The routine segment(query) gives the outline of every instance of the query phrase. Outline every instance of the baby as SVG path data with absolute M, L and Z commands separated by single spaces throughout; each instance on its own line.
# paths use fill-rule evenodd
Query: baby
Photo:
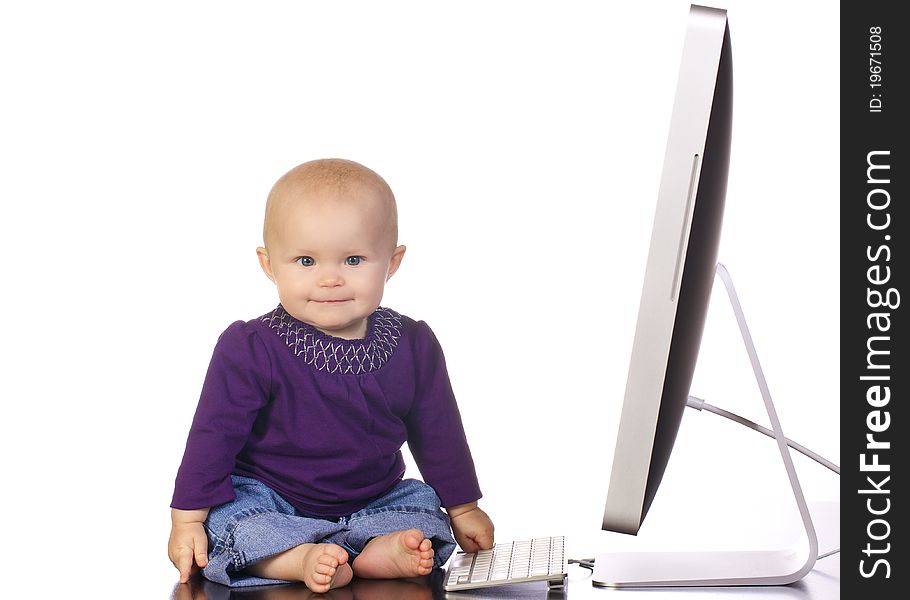
M 468 552 L 493 547 L 493 523 L 477 503 L 481 492 L 440 347 L 429 326 L 380 306 L 385 284 L 400 266 L 406 247 L 397 245 L 397 215 L 394 195 L 384 180 L 372 170 L 348 160 L 330 159 L 303 163 L 280 178 L 269 194 L 265 211 L 264 246 L 256 249 L 262 269 L 277 288 L 280 305 L 260 318 L 232 323 L 217 339 L 174 488 L 169 556 L 184 583 L 198 567 L 209 580 L 237 587 L 300 580 L 316 593 L 347 585 L 354 575 L 363 578 L 404 578 L 425 575 L 446 562 L 457 543 Z M 403 477 L 405 469 L 400 449 L 406 440 L 426 483 Z

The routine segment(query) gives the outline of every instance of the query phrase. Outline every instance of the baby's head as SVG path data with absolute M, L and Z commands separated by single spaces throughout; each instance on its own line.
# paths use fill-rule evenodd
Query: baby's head
M 341 159 L 321 159 L 301 164 L 282 176 L 274 185 L 267 200 L 263 233 L 264 246 L 256 249 L 263 272 L 277 285 L 280 302 L 292 316 L 334 336 L 349 339 L 363 338 L 366 334 L 367 318 L 379 306 L 386 282 L 399 267 L 406 248 L 397 244 L 397 213 L 395 199 L 387 183 L 375 172 L 355 162 Z

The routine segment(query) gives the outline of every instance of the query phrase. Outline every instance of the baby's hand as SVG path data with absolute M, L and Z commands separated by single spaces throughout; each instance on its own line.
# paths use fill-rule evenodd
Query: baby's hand
M 168 555 L 171 561 L 180 572 L 180 583 L 186 583 L 191 575 L 207 564 L 207 537 L 203 524 L 208 512 L 208 509 L 189 511 L 172 509 L 172 528 L 168 544 Z
M 469 553 L 492 548 L 494 541 L 494 526 L 488 515 L 474 503 L 462 505 L 448 509 L 455 538 L 462 550 Z

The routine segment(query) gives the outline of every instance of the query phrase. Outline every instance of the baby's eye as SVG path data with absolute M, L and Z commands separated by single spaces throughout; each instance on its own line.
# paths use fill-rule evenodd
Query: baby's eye
M 302 256 L 295 261 L 302 266 L 307 267 L 315 265 L 315 260 L 309 256 Z
M 362 261 L 364 257 L 358 256 L 350 256 L 345 259 L 345 264 L 349 266 L 355 266 L 359 265 Z

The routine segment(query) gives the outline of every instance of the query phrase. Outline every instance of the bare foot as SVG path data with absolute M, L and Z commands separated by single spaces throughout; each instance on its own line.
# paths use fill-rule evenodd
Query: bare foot
M 303 581 L 310 590 L 319 593 L 324 593 L 331 589 L 345 586 L 351 581 L 353 574 L 351 567 L 348 563 L 348 554 L 341 546 L 326 543 L 316 544 L 309 543 L 300 545 L 282 553 L 249 566 L 245 571 L 264 578 L 295 581 Z
M 403 578 L 427 575 L 432 571 L 434 552 L 431 542 L 418 528 L 391 533 L 372 539 L 353 563 L 353 570 L 358 577 L 369 578 Z
M 352 568 L 347 564 L 348 556 L 346 551 L 338 545 L 325 543 L 321 544 L 315 544 L 306 552 L 303 562 L 303 580 L 309 589 L 315 592 L 325 592 L 331 589 L 347 585 L 353 577 Z

